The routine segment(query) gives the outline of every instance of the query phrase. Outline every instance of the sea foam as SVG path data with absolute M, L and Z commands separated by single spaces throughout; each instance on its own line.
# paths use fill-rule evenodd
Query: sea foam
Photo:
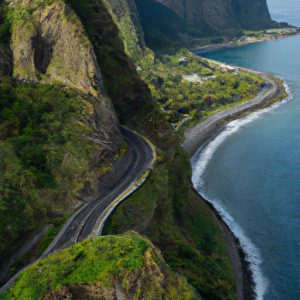
M 212 204 L 224 221 L 227 224 L 234 235 L 239 241 L 242 248 L 245 254 L 245 258 L 249 265 L 253 276 L 254 284 L 254 290 L 257 300 L 263 300 L 263 299 L 268 287 L 268 281 L 265 277 L 261 269 L 262 260 L 259 250 L 239 225 L 233 218 L 230 213 L 219 199 L 212 199 L 203 191 L 204 176 L 203 176 L 208 165 L 214 154 L 220 145 L 230 136 L 236 133 L 240 129 L 246 125 L 262 116 L 264 114 L 274 109 L 292 99 L 292 95 L 287 84 L 285 82 L 285 87 L 289 95 L 286 99 L 269 107 L 250 114 L 243 118 L 230 122 L 221 133 L 206 146 L 198 150 L 191 160 L 193 171 L 192 181 L 195 188 L 199 193 L 203 197 L 210 203 Z

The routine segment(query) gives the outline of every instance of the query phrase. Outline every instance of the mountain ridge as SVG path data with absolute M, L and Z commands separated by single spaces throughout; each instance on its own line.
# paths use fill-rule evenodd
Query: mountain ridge
M 242 35 L 243 30 L 259 30 L 281 26 L 278 23 L 272 20 L 267 5 L 266 0 L 256 0 L 252 1 L 244 0 L 227 0 L 223 1 L 219 0 L 136 0 L 145 33 L 146 41 L 149 46 L 155 49 L 164 49 L 170 47 L 177 47 L 184 46 L 190 48 L 197 44 L 199 45 L 208 44 L 212 41 L 224 41 L 224 39 L 231 38 Z

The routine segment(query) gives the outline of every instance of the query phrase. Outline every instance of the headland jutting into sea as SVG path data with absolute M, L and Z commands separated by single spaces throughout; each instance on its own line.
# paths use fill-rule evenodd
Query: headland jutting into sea
M 182 146 L 189 152 L 192 157 L 191 161 L 193 169 L 193 174 L 192 183 L 196 192 L 201 196 L 214 214 L 223 233 L 226 244 L 227 251 L 232 263 L 236 280 L 237 292 L 237 300 L 244 299 L 248 300 L 256 299 L 261 300 L 266 290 L 261 283 L 262 276 L 260 266 L 259 252 L 256 247 L 222 205 L 206 196 L 201 189 L 201 177 L 209 160 L 218 146 L 225 140 L 227 136 L 235 132 L 242 126 L 250 122 L 255 119 L 260 115 L 286 101 L 290 100 L 291 96 L 287 84 L 279 78 L 272 75 L 254 71 L 248 69 L 246 70 L 260 75 L 265 81 L 264 86 L 255 98 L 237 107 L 216 113 L 205 120 L 185 130 L 185 139 Z

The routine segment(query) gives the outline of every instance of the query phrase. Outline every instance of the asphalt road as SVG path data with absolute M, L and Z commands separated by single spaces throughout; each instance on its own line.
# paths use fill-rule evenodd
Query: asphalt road
M 111 203 L 115 199 L 133 183 L 141 177 L 147 169 L 152 160 L 152 150 L 146 141 L 140 136 L 134 132 L 124 127 L 121 127 L 121 132 L 127 143 L 128 149 L 124 156 L 113 166 L 112 172 L 102 179 L 104 183 L 101 187 L 101 196 L 90 202 L 83 207 L 67 222 L 65 226 L 43 255 L 44 257 L 53 252 L 85 239 L 91 234 L 99 217 Z
M 207 118 L 206 120 L 186 129 L 184 135 L 185 135 L 185 139 L 182 145 L 184 149 L 192 155 L 196 152 L 196 151 L 208 138 L 210 139 L 215 136 L 221 131 L 223 130 L 225 126 L 230 120 L 235 119 L 246 113 L 259 108 L 275 98 L 280 92 L 278 86 L 271 77 L 263 73 L 260 73 L 240 68 L 240 69 L 260 75 L 265 81 L 265 85 L 262 89 L 256 96 L 256 97 L 249 101 L 236 107 L 219 112 Z
M 81 241 L 88 237 L 92 232 L 99 218 L 114 200 L 134 183 L 147 171 L 153 160 L 154 155 L 153 150 L 145 139 L 138 134 L 122 126 L 120 130 L 128 145 L 128 149 L 124 155 L 115 163 L 110 173 L 104 176 L 99 184 L 99 188 L 102 195 L 86 204 L 68 220 L 60 232 L 40 258 L 43 258 L 53 252 L 64 248 Z M 0 289 L 0 294 L 2 293 L 12 285 L 22 271 L 28 267 L 30 266 L 27 266 L 19 272 L 4 285 Z

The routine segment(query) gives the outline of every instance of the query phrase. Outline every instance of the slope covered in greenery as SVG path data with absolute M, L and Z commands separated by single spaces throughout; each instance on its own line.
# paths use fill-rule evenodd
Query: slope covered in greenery
M 237 105 L 254 98 L 263 85 L 263 80 L 258 76 L 252 73 L 233 68 L 229 69 L 225 65 L 209 62 L 197 56 L 186 50 L 182 50 L 175 55 L 162 55 L 157 58 L 151 55 L 145 56 L 138 62 L 140 75 L 148 85 L 153 97 L 159 104 L 165 113 L 169 122 L 176 126 L 182 122 L 185 118 L 191 118 L 198 121 L 208 115 L 219 109 L 223 109 L 231 105 Z
M 16 299 L 20 300 L 35 299 L 66 299 L 67 295 L 71 299 L 135 299 L 158 299 L 187 300 L 198 299 L 193 290 L 183 279 L 173 273 L 164 261 L 159 252 L 147 241 L 134 233 L 122 236 L 110 236 L 87 240 L 60 252 L 54 254 L 36 263 L 23 273 L 2 299 Z
M 0 261 L 7 257 L 22 244 L 27 237 L 47 223 L 52 221 L 74 208 L 84 191 L 90 197 L 96 189 L 96 181 L 101 175 L 109 170 L 111 161 L 119 147 L 118 139 L 118 124 L 113 111 L 105 94 L 99 89 L 95 97 L 80 88 L 80 84 L 90 89 L 87 77 L 79 79 L 79 86 L 70 84 L 71 88 L 63 87 L 61 82 L 49 80 L 50 84 L 45 84 L 51 71 L 47 70 L 48 74 L 40 77 L 38 65 L 32 62 L 40 50 L 44 54 L 42 45 L 34 47 L 34 43 L 27 43 L 24 49 L 15 37 L 21 33 L 16 30 L 23 23 L 22 34 L 32 36 L 33 31 L 42 31 L 38 22 L 41 13 L 48 9 L 47 5 L 52 5 L 51 10 L 58 22 L 63 22 L 65 29 L 69 26 L 72 30 L 79 26 L 79 32 L 73 40 L 83 44 L 84 53 L 91 45 L 86 37 L 82 37 L 83 30 L 75 13 L 68 15 L 65 5 L 60 12 L 55 4 L 64 5 L 61 1 L 38 2 L 14 1 L 10 8 L 2 1 L 0 12 L 0 68 L 0 153 Z M 72 82 L 71 73 L 76 74 L 76 67 L 66 59 L 63 66 L 68 69 L 64 83 L 68 86 L 68 78 Z M 51 27 L 52 18 L 48 18 L 49 25 L 47 38 L 61 27 Z M 91 58 L 90 65 L 91 76 L 95 75 L 94 71 L 98 69 L 97 63 Z M 20 71 L 28 80 L 16 80 L 11 75 L 19 76 Z M 50 62 L 58 58 L 55 52 L 51 52 Z M 31 24 L 31 17 L 32 12 L 37 23 Z M 64 38 L 63 31 L 57 41 Z M 110 141 L 113 141 L 113 147 L 108 147 Z M 65 56 L 70 49 L 64 48 Z M 37 5 L 41 5 L 41 10 L 37 10 Z M 14 43 L 10 42 L 14 34 Z M 50 42 L 44 37 L 43 42 Z M 36 77 L 31 78 L 33 71 Z M 29 82 L 30 77 L 35 83 Z M 83 73 L 87 70 L 82 68 Z
M 99 65 L 103 74 L 105 86 L 116 108 L 118 116 L 123 123 L 133 127 L 140 132 L 151 138 L 159 148 L 159 164 L 156 168 L 155 175 L 150 179 L 151 183 L 142 188 L 141 193 L 150 201 L 143 201 L 144 197 L 139 197 L 139 204 L 136 209 L 132 210 L 135 219 L 134 224 L 139 227 L 146 223 L 148 229 L 143 232 L 162 250 L 164 257 L 173 268 L 188 277 L 189 281 L 202 294 L 208 297 L 219 297 L 225 299 L 233 298 L 234 292 L 234 285 L 230 263 L 226 255 L 219 229 L 207 217 L 201 206 L 198 196 L 191 190 L 190 181 L 191 174 L 188 157 L 179 147 L 180 139 L 174 135 L 172 128 L 168 124 L 164 114 L 152 100 L 151 94 L 147 86 L 140 78 L 126 51 L 121 36 L 120 29 L 113 21 L 112 11 L 108 9 L 104 2 L 92 0 L 86 1 L 77 1 L 69 0 L 67 1 L 80 18 L 93 44 Z M 125 220 L 128 216 L 122 214 L 122 221 L 113 232 L 123 232 Z M 131 207 L 131 200 L 124 202 L 124 207 Z M 144 190 L 149 185 L 149 195 L 146 196 Z M 147 220 L 143 220 L 143 215 L 151 216 Z M 200 233 L 199 228 L 203 228 L 203 234 Z M 186 219 L 192 220 L 186 224 Z M 117 216 L 121 208 L 116 212 Z
M 62 214 L 66 208 L 72 206 L 76 195 L 80 195 L 85 183 L 89 181 L 94 182 L 109 166 L 106 160 L 107 151 L 100 145 L 90 142 L 85 135 L 93 130 L 88 126 L 91 121 L 93 108 L 92 104 L 74 91 L 48 86 L 25 84 L 17 84 L 7 77 L 1 77 L 0 82 L 0 168 L 1 172 L 0 183 L 1 200 L 0 219 L 0 257 L 4 258 L 5 251 L 11 248 L 21 236 L 39 227 L 57 214 Z
M 194 299 L 194 293 L 186 283 L 171 272 L 175 271 L 187 279 L 199 295 L 206 299 L 235 299 L 235 285 L 231 265 L 225 250 L 222 233 L 211 214 L 200 198 L 192 189 L 189 157 L 180 147 L 181 136 L 175 134 L 170 123 L 176 124 L 187 116 L 198 118 L 233 101 L 245 101 L 257 92 L 261 84 L 260 79 L 243 74 L 225 74 L 187 52 L 182 52 L 174 56 L 165 55 L 155 58 L 149 49 L 145 49 L 132 0 L 65 0 L 67 14 L 64 20 L 76 18 L 76 23 L 83 24 L 79 32 L 84 32 L 84 46 L 92 47 L 94 68 L 97 64 L 103 82 L 102 93 L 110 98 L 122 124 L 132 127 L 152 140 L 157 145 L 158 161 L 153 172 L 143 187 L 121 205 L 109 220 L 105 228 L 105 233 L 120 234 L 132 228 L 144 234 L 159 248 L 172 271 L 163 263 L 160 256 L 148 243 L 135 236 L 117 237 L 89 240 L 56 254 L 36 264 L 23 274 L 7 295 L 7 299 L 37 299 L 44 297 L 51 299 L 69 294 L 95 297 L 95 293 L 114 295 L 118 289 L 137 298 L 153 299 L 153 292 L 157 293 L 159 299 Z M 40 226 L 55 216 L 64 214 L 87 181 L 93 182 L 109 168 L 109 157 L 113 154 L 100 144 L 92 143 L 90 137 L 96 135 L 93 125 L 105 115 L 105 111 L 95 119 L 95 98 L 62 87 L 20 82 L 2 76 L 0 86 L 0 153 L 0 167 L 5 175 L 0 178 L 0 185 L 5 196 L 1 201 L 0 216 L 1 256 L 21 236 Z M 192 75 L 196 72 L 200 77 L 216 76 L 200 85 L 182 79 L 184 75 Z M 9 42 L 9 22 L 4 21 L 0 29 L 0 37 Z M 36 0 L 35 4 L 54 4 L 56 0 L 41 2 Z M 76 49 L 65 51 L 71 56 Z M 141 292 L 136 288 L 145 285 Z M 44 46 L 39 44 L 38 50 Z
M 119 35 L 124 44 L 125 52 L 129 55 L 135 60 L 142 54 L 146 47 L 144 39 L 144 33 L 142 27 L 140 23 L 140 19 L 135 2 L 134 0 L 125 0 L 127 1 L 119 0 L 103 0 L 104 3 L 111 15 L 113 19 L 119 30 Z

